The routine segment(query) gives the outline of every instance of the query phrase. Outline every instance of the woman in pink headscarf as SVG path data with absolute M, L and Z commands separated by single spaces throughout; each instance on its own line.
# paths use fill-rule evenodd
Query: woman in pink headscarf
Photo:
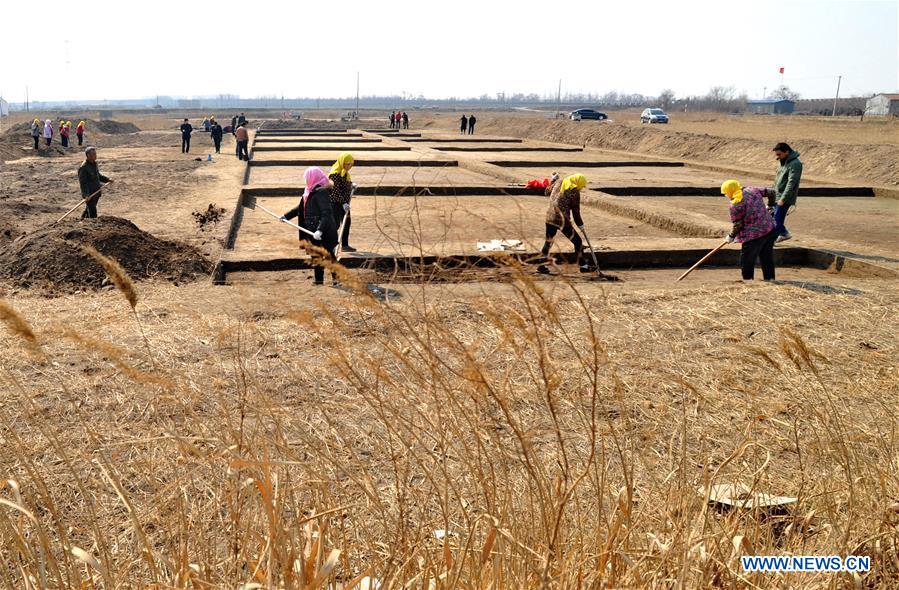
M 319 167 L 311 167 L 306 169 L 304 174 L 306 186 L 300 203 L 282 216 L 283 221 L 298 217 L 298 225 L 314 233 L 311 237 L 303 231 L 299 233 L 300 240 L 308 242 L 327 251 L 331 260 L 335 261 L 334 250 L 338 243 L 337 234 L 337 228 L 332 211 L 330 195 L 331 187 L 327 176 Z M 324 281 L 324 267 L 320 265 L 314 265 L 314 284 L 321 285 Z M 313 252 L 313 257 L 319 256 Z

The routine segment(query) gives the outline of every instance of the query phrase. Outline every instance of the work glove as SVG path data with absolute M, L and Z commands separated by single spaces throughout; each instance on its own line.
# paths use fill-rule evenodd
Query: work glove
M 349 203 L 345 203 L 344 205 L 343 203 L 343 210 L 346 212 L 344 213 L 349 213 L 350 209 L 350 205 Z
M 358 184 L 356 183 L 351 183 L 351 192 L 354 194 L 358 187 Z
M 282 215 L 279 219 L 279 221 L 283 222 L 287 222 L 288 221 L 286 217 Z
M 584 225 L 580 225 L 579 227 L 578 225 L 578 229 L 582 235 L 583 234 L 585 233 L 585 227 Z
M 318 230 L 314 232 L 312 236 L 315 241 L 321 241 L 322 237 L 322 231 Z
M 726 239 L 727 243 L 733 243 L 735 239 L 734 236 L 730 235 L 728 235 Z
M 774 214 L 775 209 L 774 206 L 768 206 L 767 208 L 767 212 L 771 215 L 773 216 Z
M 551 177 L 551 181 L 555 182 L 555 181 L 559 179 L 560 176 L 558 172 L 553 172 L 553 173 Z

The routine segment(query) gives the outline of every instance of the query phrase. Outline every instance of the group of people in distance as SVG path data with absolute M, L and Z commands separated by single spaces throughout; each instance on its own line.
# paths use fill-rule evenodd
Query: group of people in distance
M 740 265 L 743 280 L 753 280 L 755 263 L 759 261 L 762 268 L 763 280 L 776 280 L 773 251 L 775 243 L 791 239 L 792 235 L 785 226 L 786 215 L 797 199 L 802 167 L 798 152 L 785 143 L 779 143 L 772 150 L 780 164 L 772 187 L 743 187 L 738 180 L 727 180 L 721 186 L 721 192 L 728 200 L 732 228 L 726 239 L 728 243 L 741 243 Z M 583 244 L 580 234 L 584 234 L 584 223 L 580 214 L 581 192 L 588 185 L 584 174 L 575 174 L 563 179 L 555 172 L 544 193 L 551 198 L 545 219 L 545 241 L 541 252 L 544 259 L 538 269 L 539 273 L 550 273 L 546 263 L 555 236 L 560 232 L 570 240 L 574 246 L 580 271 L 585 272 L 590 269 L 583 253 Z M 576 226 L 581 233 L 573 231 Z
M 464 114 L 460 119 L 460 132 L 463 134 L 474 134 L 474 130 L 477 120 L 474 114 L 467 117 Z
M 219 155 L 224 132 L 229 131 L 236 137 L 236 154 L 238 159 L 249 161 L 248 145 L 249 141 L 249 134 L 246 127 L 247 121 L 244 112 L 234 116 L 230 127 L 224 128 L 217 122 L 214 115 L 205 118 L 202 124 L 204 132 L 208 132 L 213 142 L 215 152 Z M 189 153 L 191 137 L 194 128 L 186 117 L 180 127 L 182 138 L 181 149 L 183 153 Z
M 54 126 L 51 119 L 47 119 L 42 122 L 39 118 L 35 118 L 30 125 L 30 130 L 33 141 L 33 149 L 38 150 L 41 138 L 43 138 L 47 148 L 52 145 L 54 134 Z M 72 131 L 72 121 L 60 120 L 58 130 L 61 145 L 64 149 L 69 147 L 69 141 Z M 78 147 L 83 144 L 86 127 L 86 121 L 80 120 L 74 131 L 78 141 Z
M 304 173 L 305 189 L 299 203 L 281 217 L 282 222 L 297 218 L 298 225 L 307 231 L 299 230 L 299 239 L 325 251 L 325 258 L 336 262 L 339 243 L 341 251 L 352 252 L 356 250 L 348 244 L 351 222 L 351 200 L 356 188 L 350 174 L 354 161 L 352 154 L 345 152 L 340 154 L 327 175 L 319 167 L 308 167 Z M 315 265 L 313 273 L 313 283 L 321 286 L 324 282 L 324 265 Z M 332 279 L 337 285 L 337 277 L 332 272 Z
M 389 116 L 389 124 L 390 128 L 401 129 L 399 128 L 408 129 L 409 127 L 409 118 L 407 113 L 403 111 L 393 111 Z

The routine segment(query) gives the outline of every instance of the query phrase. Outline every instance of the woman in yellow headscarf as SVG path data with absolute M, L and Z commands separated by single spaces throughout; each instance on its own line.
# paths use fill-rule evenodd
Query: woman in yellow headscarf
M 351 153 L 343 152 L 338 156 L 329 173 L 329 178 L 333 186 L 331 193 L 331 199 L 333 214 L 339 229 L 343 223 L 343 231 L 340 237 L 342 251 L 349 252 L 357 251 L 347 243 L 351 225 L 350 202 L 356 186 L 352 181 L 350 173 L 355 161 Z
M 78 145 L 82 147 L 84 137 L 84 133 L 86 128 L 86 123 L 84 120 L 80 120 L 76 128 L 76 133 L 78 140 Z
M 556 233 L 560 230 L 573 244 L 581 272 L 588 272 L 589 268 L 583 253 L 583 243 L 579 234 L 573 229 L 576 225 L 583 234 L 584 226 L 580 211 L 580 191 L 586 188 L 588 179 L 582 174 L 575 174 L 562 179 L 558 174 L 554 173 L 550 184 L 545 190 L 545 194 L 550 197 L 550 202 L 545 219 L 545 242 L 541 253 L 547 258 Z M 538 272 L 548 275 L 549 269 L 545 264 L 541 264 L 538 268 Z
M 764 280 L 775 280 L 773 249 L 777 234 L 774 221 L 766 208 L 765 199 L 767 198 L 769 205 L 773 205 L 774 191 L 768 188 L 744 187 L 736 180 L 728 180 L 721 185 L 721 192 L 730 202 L 730 218 L 733 225 L 731 233 L 727 237 L 728 242 L 737 242 L 742 244 L 740 259 L 743 280 L 753 280 L 756 260 L 760 260 L 762 268 Z
M 43 123 L 37 118 L 35 118 L 32 123 L 30 127 L 32 137 L 34 142 L 33 149 L 37 150 L 39 147 L 39 143 L 42 132 L 43 127 Z

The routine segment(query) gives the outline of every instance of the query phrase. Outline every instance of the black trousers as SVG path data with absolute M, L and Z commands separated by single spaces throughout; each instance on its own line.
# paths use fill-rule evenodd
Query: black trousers
M 552 243 L 553 239 L 559 230 L 561 229 L 562 234 L 568 238 L 574 244 L 578 264 L 581 264 L 583 259 L 583 242 L 580 236 L 574 230 L 573 226 L 566 224 L 561 228 L 555 226 L 550 224 L 545 224 L 545 242 L 542 251 L 543 256 L 548 256 Z
M 249 161 L 248 148 L 248 141 L 237 141 L 237 154 L 239 159 Z
M 182 143 L 181 150 L 182 148 L 182 153 L 189 153 L 190 147 L 190 136 L 184 136 L 183 134 L 182 139 Z
M 740 261 L 742 272 L 742 278 L 745 280 L 753 280 L 754 276 L 754 269 L 757 258 L 761 263 L 764 280 L 775 280 L 775 269 L 773 257 L 773 249 L 778 233 L 773 229 L 769 234 L 743 243 L 740 256 Z
M 52 137 L 47 137 L 49 138 L 45 138 L 46 145 L 49 147 L 51 145 L 52 141 Z
M 346 219 L 342 233 L 338 238 L 343 247 L 349 246 L 348 239 L 351 223 L 351 215 L 349 212 L 345 212 L 342 204 L 332 202 L 332 212 L 338 228 L 339 230 L 341 224 L 346 216 Z
M 83 144 L 83 134 L 76 134 L 78 139 L 78 146 L 82 146 Z
M 213 138 L 214 145 L 216 153 L 220 153 L 221 142 L 221 138 Z
M 32 136 L 33 138 L 34 145 L 33 149 L 38 149 L 39 145 L 39 141 L 40 137 L 38 136 Z
M 474 132 L 474 124 L 470 124 L 469 127 L 468 134 L 473 134 Z
M 462 127 L 461 125 L 460 132 L 463 134 L 465 134 L 467 130 L 467 126 L 465 125 L 463 125 Z
M 85 204 L 85 209 L 81 216 L 82 219 L 87 218 L 98 218 L 97 208 L 97 204 L 102 194 L 98 194 L 89 200 Z
M 322 240 L 315 240 L 307 234 L 302 234 L 301 240 L 328 251 L 328 257 L 331 262 L 336 262 L 336 258 L 334 255 L 334 250 L 337 244 L 330 244 L 326 243 Z M 318 265 L 313 267 L 314 279 L 314 284 L 323 284 L 325 270 L 324 266 Z M 334 273 L 332 273 L 332 279 L 336 278 L 335 277 Z
M 61 143 L 62 147 L 68 147 L 68 137 L 64 135 L 61 135 Z

